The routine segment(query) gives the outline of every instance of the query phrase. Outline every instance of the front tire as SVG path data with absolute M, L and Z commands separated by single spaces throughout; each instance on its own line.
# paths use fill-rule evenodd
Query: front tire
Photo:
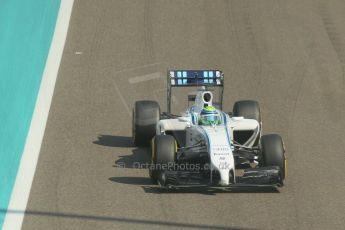
M 152 156 L 152 164 L 149 170 L 149 174 L 151 178 L 154 182 L 157 182 L 159 172 L 162 171 L 162 167 L 166 167 L 174 163 L 176 159 L 176 155 L 177 149 L 176 141 L 174 137 L 169 135 L 156 135 L 152 140 L 151 144 Z
M 267 135 L 263 135 L 261 138 L 262 161 L 262 166 L 278 166 L 280 167 L 281 175 L 281 179 L 284 180 L 285 179 L 286 169 L 286 163 L 284 146 L 283 141 L 280 135 L 276 134 L 271 134 Z

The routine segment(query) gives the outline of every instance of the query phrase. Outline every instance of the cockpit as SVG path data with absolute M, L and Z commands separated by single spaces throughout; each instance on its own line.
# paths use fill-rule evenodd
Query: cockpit
M 220 125 L 222 124 L 222 120 L 220 115 L 218 114 L 209 114 L 205 115 L 200 115 L 200 117 L 198 121 L 198 124 L 201 125 L 209 126 Z

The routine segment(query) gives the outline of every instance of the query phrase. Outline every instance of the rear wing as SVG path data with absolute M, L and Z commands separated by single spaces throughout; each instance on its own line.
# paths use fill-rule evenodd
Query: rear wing
M 199 86 L 215 86 L 222 87 L 224 83 L 223 73 L 221 71 L 217 70 L 172 70 L 168 71 L 168 84 L 172 87 L 178 87 Z
M 224 76 L 221 70 L 168 70 L 167 79 L 167 112 L 170 113 L 171 111 L 171 93 L 173 87 L 202 87 L 206 90 L 211 87 L 220 87 L 220 104 L 219 106 L 221 110 L 222 108 L 223 89 L 224 85 Z

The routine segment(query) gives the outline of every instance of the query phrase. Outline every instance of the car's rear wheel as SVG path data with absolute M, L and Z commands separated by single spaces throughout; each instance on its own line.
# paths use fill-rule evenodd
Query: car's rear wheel
M 263 135 L 261 138 L 262 161 L 262 166 L 280 166 L 281 178 L 283 180 L 285 179 L 286 171 L 286 163 L 284 146 L 283 141 L 280 135 L 276 134 L 270 134 L 268 135 Z
M 235 102 L 233 108 L 233 116 L 238 117 L 243 117 L 246 119 L 254 119 L 258 121 L 259 122 L 261 122 L 261 117 L 259 104 L 257 101 L 249 100 L 244 100 Z
M 136 101 L 133 109 L 132 124 L 132 135 L 135 146 L 149 146 L 150 141 L 156 132 L 156 125 L 160 118 L 160 109 L 159 104 L 155 101 Z
M 243 117 L 246 119 L 253 119 L 261 123 L 261 117 L 259 104 L 257 101 L 249 100 L 241 100 L 243 101 L 238 101 L 234 103 L 233 110 L 233 116 L 236 117 Z M 243 144 L 253 135 L 253 131 L 251 130 L 243 130 L 241 131 L 235 131 L 234 134 L 234 140 L 241 144 Z M 257 146 L 259 142 L 260 134 L 259 134 L 256 139 L 253 146 Z
M 164 168 L 169 169 L 168 166 L 169 167 L 175 162 L 176 158 L 177 146 L 176 141 L 174 137 L 169 135 L 156 135 L 152 140 L 151 144 L 152 156 L 151 155 L 152 160 L 152 164 L 149 170 L 149 174 L 151 178 L 154 182 L 157 182 L 159 172 L 163 170 Z

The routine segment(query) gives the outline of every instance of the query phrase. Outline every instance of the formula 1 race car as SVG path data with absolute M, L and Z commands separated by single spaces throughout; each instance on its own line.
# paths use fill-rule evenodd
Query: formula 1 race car
M 276 134 L 262 135 L 262 125 L 259 105 L 257 101 L 247 100 L 235 102 L 232 112 L 223 112 L 222 107 L 224 83 L 224 74 L 218 70 L 170 70 L 167 77 L 167 112 L 161 112 L 159 104 L 155 101 L 136 101 L 133 110 L 132 131 L 135 146 L 151 146 L 152 154 L 152 163 L 149 169 L 149 176 L 161 186 L 170 188 L 179 187 L 201 186 L 222 187 L 249 186 L 282 186 L 284 181 L 286 168 L 285 149 L 282 138 Z M 183 114 L 179 116 L 171 113 L 171 97 L 173 87 L 193 87 L 197 89 L 196 93 L 188 95 L 188 101 L 192 103 Z M 218 102 L 215 94 L 218 89 Z

